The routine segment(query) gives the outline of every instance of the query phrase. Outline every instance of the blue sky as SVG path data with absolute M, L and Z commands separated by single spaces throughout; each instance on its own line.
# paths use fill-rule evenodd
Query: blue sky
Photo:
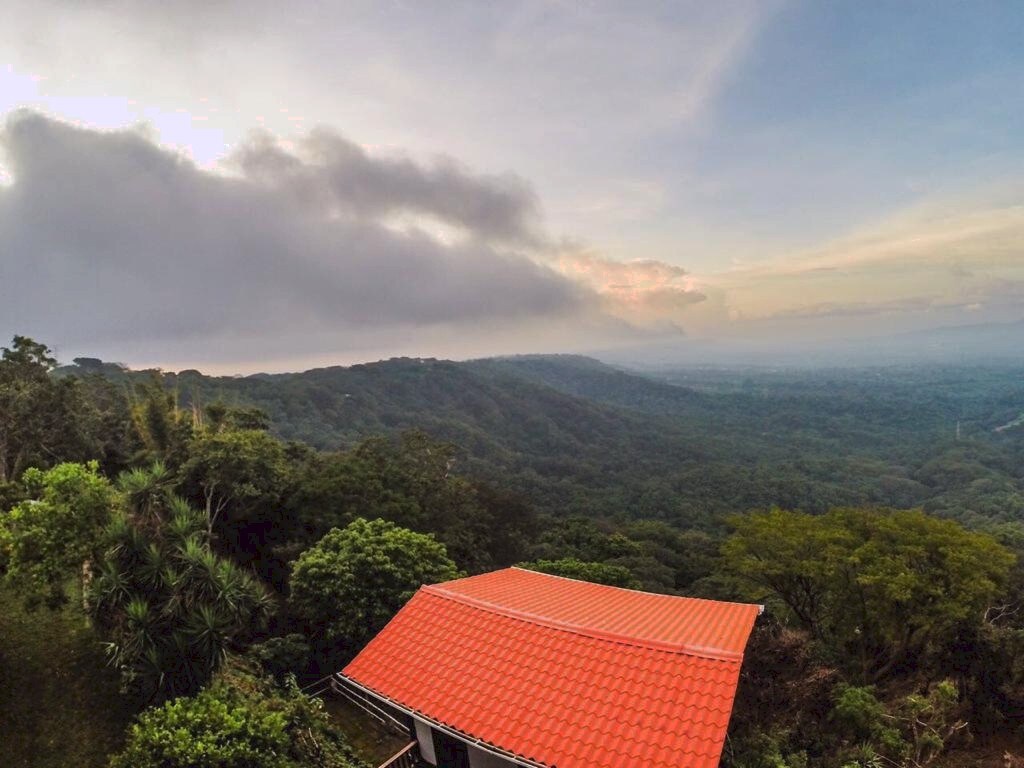
M 881 3 L 802 3 L 783 9 L 768 21 L 718 102 L 715 134 L 686 154 L 702 173 L 736 179 L 728 198 L 716 200 L 704 211 L 713 216 L 716 208 L 764 236 L 780 233 L 808 241 L 859 225 L 929 194 L 955 194 L 989 182 L 1013 178 L 1020 170 L 1024 101 L 1020 37 L 1024 30 L 1021 6 L 1010 3 L 895 2 Z
M 6 156 L 0 157 L 0 234 L 21 247 L 7 259 L 9 272 L 35 284 L 39 295 L 7 302 L 0 325 L 38 334 L 75 353 L 84 348 L 136 362 L 221 364 L 244 369 L 269 352 L 274 367 L 403 353 L 466 356 L 499 352 L 587 349 L 683 336 L 717 339 L 827 339 L 1021 318 L 1024 301 L 1024 45 L 1024 7 L 1015 2 L 541 2 L 180 3 L 160 10 L 118 0 L 97 4 L 13 0 L 0 34 L 0 114 L 7 114 Z M 75 147 L 134 177 L 154 171 L 125 161 L 143 151 L 116 132 L 127 131 L 165 156 L 186 158 L 178 195 L 210 195 L 208 210 L 227 211 L 227 180 L 248 185 L 282 215 L 253 273 L 298 295 L 311 284 L 336 285 L 339 308 L 279 299 L 273 337 L 240 306 L 199 328 L 185 317 L 202 307 L 165 308 L 151 325 L 139 320 L 146 305 L 92 323 L 70 314 L 35 315 L 34 307 L 65 304 L 59 264 L 104 286 L 143 292 L 160 269 L 139 245 L 141 213 L 131 227 L 111 208 L 92 211 L 90 249 L 34 232 L 11 212 L 29 207 L 51 223 L 83 209 L 40 185 L 63 183 L 26 154 L 36 145 L 91 173 L 83 187 L 109 175 L 71 151 Z M 178 254 L 185 239 L 196 260 L 181 266 L 215 285 L 227 275 L 246 232 L 230 233 L 194 207 L 154 222 L 148 235 Z M 297 173 L 303 184 L 337 182 L 330 207 L 296 205 Z M 336 238 L 339 214 L 348 230 L 373 234 L 373 249 L 358 253 Z M 412 296 L 390 290 L 411 267 L 433 287 Z M 84 133 L 71 134 L 16 117 L 26 108 Z M 262 131 L 260 162 L 238 169 L 255 130 Z M 522 227 L 512 239 L 495 236 L 493 215 Z M 300 219 L 318 231 L 315 247 L 293 234 Z M 356 312 L 367 290 L 378 290 L 373 311 Z M 491 200 L 499 209 L 463 210 L 470 199 Z M 268 170 L 270 157 L 287 157 L 293 171 Z M 368 288 L 351 298 L 344 291 L 356 274 Z M 357 185 L 375 184 L 372 206 Z M 316 128 L 338 140 L 309 140 Z M 352 164 L 352 146 L 367 156 Z

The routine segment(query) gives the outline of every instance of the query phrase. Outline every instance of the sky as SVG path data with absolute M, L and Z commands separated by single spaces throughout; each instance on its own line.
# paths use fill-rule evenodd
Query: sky
M 6 0 L 0 34 L 0 335 L 28 334 L 53 346 L 63 360 L 86 354 L 131 364 L 230 372 L 286 370 L 404 355 L 460 358 L 522 352 L 571 352 L 692 342 L 797 345 L 961 325 L 1012 322 L 1024 317 L 1024 9 L 1021 3 L 884 1 L 562 2 L 177 2 Z

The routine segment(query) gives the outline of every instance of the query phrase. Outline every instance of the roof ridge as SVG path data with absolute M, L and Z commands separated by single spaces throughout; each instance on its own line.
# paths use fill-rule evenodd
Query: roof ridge
M 562 580 L 594 587 L 622 592 L 639 594 L 661 598 L 677 599 L 681 600 L 735 606 L 758 606 L 759 614 L 763 613 L 764 605 L 753 603 L 730 601 L 684 595 L 676 595 L 599 583 L 557 574 L 548 573 L 514 565 L 502 570 L 513 570 L 533 574 L 544 577 Z M 501 571 L 493 571 L 497 573 Z
M 607 631 L 584 625 L 559 620 L 543 615 L 520 610 L 447 589 L 443 583 L 422 586 L 419 591 L 425 592 L 495 614 L 537 625 L 601 640 L 664 652 L 693 656 L 718 661 L 741 661 L 744 653 L 711 646 L 701 646 L 683 643 L 677 643 Z

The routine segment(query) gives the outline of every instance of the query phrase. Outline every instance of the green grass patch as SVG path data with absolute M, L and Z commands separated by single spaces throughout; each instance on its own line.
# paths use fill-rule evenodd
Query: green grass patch
M 103 650 L 93 632 L 87 627 L 81 611 L 74 604 L 59 612 L 52 612 L 44 608 L 27 613 L 16 595 L 0 585 L 0 742 L 4 768 L 98 768 L 107 764 L 108 756 L 121 747 L 126 728 L 135 713 L 130 704 L 119 692 L 117 672 L 106 666 Z

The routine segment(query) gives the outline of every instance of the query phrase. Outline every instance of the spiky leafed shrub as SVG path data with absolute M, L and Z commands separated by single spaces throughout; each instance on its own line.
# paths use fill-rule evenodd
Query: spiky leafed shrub
M 140 493 L 135 499 L 144 506 L 116 516 L 106 530 L 106 545 L 90 594 L 90 610 L 97 627 L 106 636 L 110 662 L 121 671 L 126 689 L 149 700 L 194 693 L 207 683 L 230 651 L 263 622 L 269 611 L 269 599 L 254 578 L 211 551 L 203 518 L 179 499 L 165 496 L 155 499 Z

